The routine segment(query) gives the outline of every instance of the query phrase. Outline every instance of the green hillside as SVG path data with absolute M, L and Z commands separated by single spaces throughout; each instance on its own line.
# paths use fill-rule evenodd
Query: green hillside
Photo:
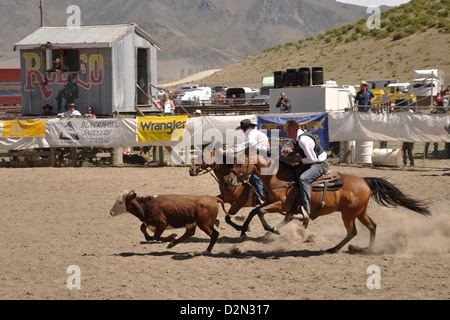
M 413 0 L 408 3 L 391 9 L 381 14 L 381 29 L 369 29 L 366 19 L 362 19 L 353 24 L 330 30 L 313 38 L 301 39 L 297 42 L 290 42 L 265 50 L 260 54 L 253 56 L 223 70 L 208 78 L 204 79 L 203 83 L 211 85 L 218 83 L 224 83 L 230 86 L 242 86 L 259 87 L 261 83 L 261 77 L 273 75 L 273 71 L 304 67 L 323 66 L 325 80 L 334 80 L 341 84 L 356 84 L 365 79 L 398 79 L 402 81 L 408 81 L 412 80 L 414 70 L 435 68 L 444 70 L 447 84 L 450 84 L 450 21 L 449 17 L 450 7 L 450 0 Z

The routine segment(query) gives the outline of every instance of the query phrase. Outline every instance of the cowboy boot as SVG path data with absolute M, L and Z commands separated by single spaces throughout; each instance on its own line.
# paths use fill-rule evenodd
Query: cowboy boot
M 309 215 L 306 210 L 305 210 L 303 206 L 299 205 L 297 209 L 297 213 L 293 215 L 294 220 L 295 219 L 298 219 L 299 221 L 303 221 L 305 222 L 309 220 Z
M 292 214 L 292 218 L 295 219 L 297 219 L 301 221 L 305 221 L 309 220 L 309 215 L 301 204 L 299 204 L 300 200 L 300 193 L 295 199 L 295 200 L 290 212 L 288 213 Z

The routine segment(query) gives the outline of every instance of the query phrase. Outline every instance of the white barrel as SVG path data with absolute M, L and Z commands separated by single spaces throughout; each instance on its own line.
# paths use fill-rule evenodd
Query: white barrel
M 379 149 L 377 148 L 373 150 L 372 160 L 373 164 L 373 165 L 384 166 L 400 166 L 402 165 L 403 155 L 403 151 L 400 149 Z
M 355 163 L 362 164 L 372 164 L 373 143 L 373 141 L 356 141 L 355 144 Z

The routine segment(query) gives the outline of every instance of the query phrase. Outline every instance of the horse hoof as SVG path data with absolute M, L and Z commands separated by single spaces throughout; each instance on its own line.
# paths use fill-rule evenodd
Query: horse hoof
M 335 248 L 332 248 L 325 251 L 325 252 L 330 254 L 334 254 L 338 253 L 339 250 Z
M 368 248 L 361 248 L 356 246 L 350 245 L 349 245 L 348 249 L 349 253 L 358 254 L 371 254 L 372 252 L 372 250 L 371 249 L 367 247 Z
M 307 219 L 303 221 L 302 226 L 304 229 L 307 229 L 309 223 L 309 219 Z
M 276 228 L 274 228 L 270 231 L 272 231 L 272 233 L 279 235 L 281 235 L 280 230 L 279 232 L 278 228 L 274 227 Z

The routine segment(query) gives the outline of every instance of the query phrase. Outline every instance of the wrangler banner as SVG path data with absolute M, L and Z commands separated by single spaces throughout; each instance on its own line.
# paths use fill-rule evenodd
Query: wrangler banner
M 0 137 L 9 137 L 7 138 L 16 137 L 45 137 L 45 120 L 40 120 L 36 121 L 0 121 Z
M 178 116 L 156 117 L 138 117 L 137 130 L 138 142 L 170 141 L 178 141 L 182 140 L 185 132 L 188 116 L 186 115 L 184 116 Z
M 257 123 L 260 130 L 267 130 L 267 135 L 272 146 L 277 146 L 281 149 L 287 143 L 288 139 L 283 130 L 284 124 L 290 119 L 294 119 L 298 121 L 302 130 L 307 131 L 314 135 L 325 150 L 329 149 L 328 119 L 328 113 L 318 115 L 298 117 L 282 118 L 272 117 L 258 116 Z M 272 138 L 272 130 L 279 130 L 279 134 L 278 138 Z

